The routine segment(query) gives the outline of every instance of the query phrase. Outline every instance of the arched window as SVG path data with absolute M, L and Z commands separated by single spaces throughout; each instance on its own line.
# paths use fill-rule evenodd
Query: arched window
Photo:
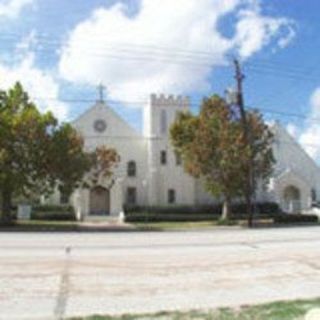
M 176 165 L 179 166 L 182 164 L 181 154 L 177 152 L 175 152 Z
M 69 202 L 69 197 L 70 195 L 68 193 L 64 192 L 60 192 L 60 204 L 68 204 Z
M 129 161 L 127 167 L 127 175 L 130 177 L 135 177 L 136 175 L 136 162 L 134 161 Z
M 284 208 L 282 209 L 288 213 L 300 213 L 301 209 L 301 192 L 296 186 L 290 185 L 283 190 L 283 196 L 284 204 L 283 202 Z
M 161 111 L 160 126 L 161 130 L 161 134 L 166 134 L 167 130 L 167 115 L 166 110 L 162 109 Z
M 128 205 L 132 205 L 136 204 L 137 192 L 135 187 L 128 187 L 127 189 L 126 202 Z
M 170 204 L 174 204 L 176 201 L 176 193 L 174 189 L 169 189 L 168 192 L 168 203 Z
M 162 165 L 166 165 L 167 161 L 167 154 L 165 150 L 162 150 L 160 153 L 160 162 Z

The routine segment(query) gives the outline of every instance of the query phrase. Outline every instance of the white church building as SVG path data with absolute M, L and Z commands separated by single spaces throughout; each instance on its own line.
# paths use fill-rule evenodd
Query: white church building
M 169 130 L 171 124 L 174 120 L 177 112 L 190 110 L 189 97 L 157 95 L 151 94 L 149 103 L 143 109 L 143 133 L 137 132 L 112 109 L 106 105 L 103 101 L 99 101 L 74 121 L 72 125 L 83 136 L 86 150 L 93 151 L 97 146 L 102 145 L 115 148 L 119 154 L 121 159 L 111 178 L 100 181 L 98 185 L 91 189 L 82 189 L 76 190 L 69 200 L 75 208 L 78 215 L 85 219 L 106 216 L 118 216 L 125 205 L 152 206 L 191 206 L 211 204 L 218 201 L 205 191 L 200 181 L 185 173 L 180 159 L 175 153 L 170 143 Z M 310 207 L 311 203 L 317 200 L 317 195 L 320 195 L 320 170 L 316 164 L 280 124 L 276 123 L 271 128 L 275 135 L 274 154 L 276 161 L 274 173 L 267 188 L 257 190 L 256 201 L 276 201 L 285 212 L 299 212 Z M 55 194 L 51 200 L 55 203 L 65 200 L 59 194 Z

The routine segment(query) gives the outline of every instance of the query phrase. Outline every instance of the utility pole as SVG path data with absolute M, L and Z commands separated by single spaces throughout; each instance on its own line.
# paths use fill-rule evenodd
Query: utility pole
M 250 146 L 250 150 L 251 148 L 251 144 L 250 131 L 249 125 L 244 105 L 243 91 L 242 84 L 245 77 L 244 76 L 241 70 L 240 64 L 238 60 L 234 58 L 235 73 L 235 77 L 237 84 L 237 104 L 239 108 L 243 130 L 245 146 Z M 250 152 L 248 162 L 246 168 L 246 176 L 245 195 L 246 205 L 248 217 L 248 226 L 252 228 L 253 222 L 252 198 L 253 186 L 253 163 L 252 158 L 251 151 Z

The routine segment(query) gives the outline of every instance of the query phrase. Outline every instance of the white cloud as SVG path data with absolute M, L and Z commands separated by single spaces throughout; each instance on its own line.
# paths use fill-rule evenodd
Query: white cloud
M 263 16 L 260 10 L 260 2 L 256 0 L 187 0 L 142 0 L 139 12 L 134 17 L 128 17 L 125 12 L 125 5 L 119 3 L 107 9 L 101 8 L 94 11 L 90 17 L 76 26 L 71 32 L 62 50 L 59 65 L 59 70 L 62 77 L 72 82 L 96 85 L 102 81 L 108 88 L 109 98 L 120 100 L 126 100 L 144 98 L 151 92 L 166 92 L 183 93 L 193 91 L 203 92 L 211 86 L 208 79 L 213 67 L 225 63 L 226 55 L 233 50 L 238 50 L 243 57 L 247 58 L 264 47 L 290 23 L 286 18 L 275 18 Z M 236 34 L 230 39 L 223 36 L 218 29 L 218 21 L 227 14 L 236 14 Z M 205 56 L 203 52 L 210 53 Z
M 311 157 L 317 160 L 320 160 L 320 124 L 319 126 L 320 118 L 320 88 L 317 88 L 313 93 L 310 99 L 311 111 L 309 115 L 309 119 L 305 122 L 305 129 L 299 137 L 299 141 Z
M 247 58 L 259 51 L 265 46 L 268 45 L 275 36 L 279 36 L 277 44 L 281 48 L 286 48 L 295 36 L 295 31 L 293 27 L 294 23 L 292 20 L 283 17 L 277 18 L 262 15 L 260 7 L 256 1 L 251 7 L 241 10 L 238 15 L 239 16 L 239 20 L 236 26 L 236 35 L 234 39 L 236 46 L 238 46 L 240 55 L 244 58 Z
M 287 34 L 283 37 L 279 38 L 278 42 L 279 48 L 283 49 L 284 48 L 285 48 L 292 42 L 296 35 L 296 32 L 293 26 L 296 24 L 292 22 L 287 24 Z
M 19 15 L 21 11 L 24 7 L 33 3 L 35 1 L 33 0 L 3 0 L 4 2 L 5 3 L 0 3 L 0 18 L 2 17 L 11 18 L 15 18 Z
M 291 136 L 296 139 L 299 135 L 299 128 L 295 125 L 291 123 L 289 123 L 286 127 L 286 129 Z
M 68 116 L 68 105 L 60 101 L 59 100 L 59 84 L 49 71 L 40 70 L 35 64 L 35 56 L 29 49 L 30 45 L 34 42 L 34 32 L 33 32 L 15 46 L 17 47 L 15 55 L 19 60 L 10 66 L 8 64 L 0 63 L 0 87 L 2 90 L 6 90 L 11 87 L 15 82 L 20 81 L 32 100 L 34 100 L 37 105 L 42 112 L 51 111 L 59 120 L 66 120 Z

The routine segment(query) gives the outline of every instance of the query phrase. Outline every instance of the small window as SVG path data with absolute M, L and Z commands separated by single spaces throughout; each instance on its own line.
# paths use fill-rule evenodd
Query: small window
M 182 161 L 180 153 L 176 152 L 175 153 L 176 165 L 179 166 L 182 164 Z
M 134 161 L 129 161 L 127 167 L 127 175 L 130 177 L 135 177 L 136 175 L 136 162 Z
M 127 190 L 127 199 L 126 203 L 131 205 L 136 204 L 136 188 L 134 187 L 128 187 Z
M 175 190 L 173 189 L 169 189 L 168 192 L 168 203 L 170 204 L 174 204 L 176 201 L 176 197 Z
M 68 204 L 69 202 L 69 194 L 65 192 L 60 192 L 60 204 Z
M 160 160 L 161 164 L 164 165 L 167 163 L 167 154 L 165 150 L 162 150 L 160 156 L 161 159 Z
M 166 110 L 162 109 L 164 110 L 161 110 L 161 118 L 160 122 L 161 120 L 160 126 L 161 130 L 161 134 L 165 134 L 167 131 L 167 115 Z
M 311 198 L 312 202 L 316 202 L 317 201 L 317 197 L 316 190 L 313 188 L 311 191 Z

